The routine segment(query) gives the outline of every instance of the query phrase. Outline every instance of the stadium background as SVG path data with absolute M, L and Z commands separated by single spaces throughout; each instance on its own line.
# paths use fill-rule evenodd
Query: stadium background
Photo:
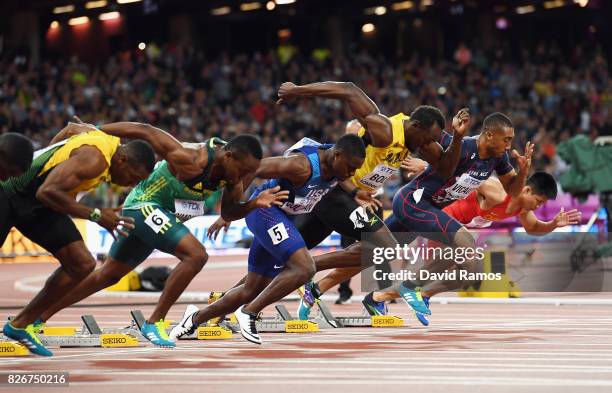
M 321 141 L 335 140 L 351 117 L 347 108 L 332 100 L 301 100 L 286 106 L 275 105 L 276 90 L 283 81 L 306 83 L 323 80 L 353 80 L 377 103 L 384 114 L 409 113 L 418 104 L 438 105 L 449 119 L 460 107 L 469 106 L 473 115 L 472 134 L 478 133 L 483 117 L 495 110 L 509 114 L 516 126 L 515 146 L 520 152 L 528 139 L 537 144 L 532 170 L 544 170 L 558 177 L 569 168 L 556 152 L 557 144 L 581 133 L 591 139 L 612 134 L 612 84 L 609 68 L 611 52 L 609 19 L 612 3 L 603 0 L 509 1 L 346 1 L 342 0 L 214 1 L 115 0 L 101 1 L 23 1 L 5 0 L 0 20 L 0 132 L 22 132 L 35 141 L 36 147 L 43 147 L 74 114 L 88 122 L 101 123 L 126 120 L 148 122 L 165 129 L 183 141 L 202 141 L 214 135 L 226 139 L 241 133 L 259 134 L 267 156 L 279 154 L 305 135 Z M 598 195 L 592 195 L 585 203 L 563 193 L 555 203 L 549 203 L 537 215 L 549 220 L 561 205 L 581 208 L 585 222 L 599 207 Z M 127 191 L 102 186 L 86 202 L 100 206 L 117 206 Z M 400 173 L 384 187 L 383 204 L 389 209 L 392 196 L 409 179 L 406 173 Z M 86 230 L 95 243 L 104 242 L 102 233 L 93 229 Z M 208 202 L 208 214 L 218 213 L 218 197 Z M 514 228 L 514 219 L 500 226 Z

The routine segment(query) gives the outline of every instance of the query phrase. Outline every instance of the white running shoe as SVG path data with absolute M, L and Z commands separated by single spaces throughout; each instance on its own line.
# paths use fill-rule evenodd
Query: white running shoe
M 259 337 L 256 326 L 257 315 L 248 314 L 243 311 L 243 306 L 238 309 L 235 313 L 236 318 L 240 327 L 242 336 L 247 340 L 253 343 L 262 345 L 262 342 L 260 335 Z
M 173 341 L 180 339 L 185 336 L 190 335 L 196 330 L 197 326 L 194 326 L 193 319 L 194 315 L 199 311 L 198 307 L 194 305 L 188 305 L 181 320 L 180 320 L 178 324 L 173 327 L 168 337 Z

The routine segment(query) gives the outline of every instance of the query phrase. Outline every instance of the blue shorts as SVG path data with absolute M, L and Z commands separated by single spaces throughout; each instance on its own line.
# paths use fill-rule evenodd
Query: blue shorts
M 418 191 L 406 186 L 397 192 L 393 200 L 393 216 L 389 217 L 385 222 L 392 232 L 413 232 L 417 236 L 423 236 L 436 241 L 449 245 L 454 245 L 455 234 L 463 227 L 457 220 L 450 216 L 439 207 L 435 206 L 428 198 L 415 198 L 415 192 Z
M 305 243 L 302 237 L 292 221 L 283 211 L 276 207 L 264 209 L 256 209 L 246 216 L 246 222 L 248 227 L 254 235 L 254 240 L 249 250 L 248 265 L 248 271 L 253 272 L 266 277 L 273 278 L 280 273 L 289 259 L 298 249 L 306 247 Z

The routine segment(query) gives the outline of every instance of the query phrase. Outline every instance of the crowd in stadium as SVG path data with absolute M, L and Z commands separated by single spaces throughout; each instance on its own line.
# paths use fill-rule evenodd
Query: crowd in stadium
M 516 128 L 515 146 L 521 151 L 527 140 L 535 141 L 537 148 L 533 168 L 557 174 L 564 169 L 564 163 L 556 156 L 555 145 L 575 134 L 612 135 L 612 81 L 607 60 L 597 49 L 574 47 L 571 53 L 564 53 L 555 44 L 543 42 L 530 51 L 512 54 L 508 51 L 498 50 L 492 53 L 462 45 L 445 61 L 434 63 L 417 56 L 395 63 L 364 50 L 346 57 L 333 55 L 315 56 L 297 53 L 291 57 L 279 57 L 277 52 L 216 56 L 210 59 L 194 49 L 169 45 L 161 48 L 150 44 L 146 50 L 120 53 L 94 65 L 85 64 L 74 58 L 30 64 L 22 58 L 2 58 L 0 65 L 0 132 L 22 132 L 35 141 L 36 147 L 44 146 L 74 114 L 93 124 L 127 120 L 151 123 L 172 133 L 181 140 L 202 141 L 213 135 L 226 139 L 241 133 L 256 133 L 260 135 L 267 155 L 277 155 L 305 135 L 323 141 L 333 138 L 342 132 L 350 113 L 335 100 L 305 100 L 281 106 L 276 105 L 276 90 L 283 81 L 291 81 L 298 84 L 326 80 L 352 81 L 362 88 L 378 105 L 384 114 L 407 113 L 420 104 L 438 105 L 449 120 L 460 107 L 469 106 L 474 120 L 472 133 L 477 133 L 483 117 L 494 111 L 501 111 L 511 116 Z M 392 186 L 386 194 L 392 195 L 395 190 Z

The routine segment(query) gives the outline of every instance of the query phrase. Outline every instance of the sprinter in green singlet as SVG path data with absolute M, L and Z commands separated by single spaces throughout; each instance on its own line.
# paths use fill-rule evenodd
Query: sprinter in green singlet
M 100 268 L 93 272 L 57 304 L 46 311 L 37 323 L 37 329 L 57 312 L 115 283 L 141 263 L 156 249 L 177 257 L 180 261 L 168 278 L 156 308 L 141 329 L 144 336 L 156 345 L 166 347 L 175 346 L 174 342 L 168 339 L 163 322 L 167 312 L 198 272 L 202 269 L 208 258 L 205 248 L 189 231 L 183 222 L 191 218 L 204 214 L 204 200 L 214 192 L 223 188 L 221 215 L 224 219 L 234 220 L 242 218 L 254 209 L 281 205 L 288 195 L 286 191 L 280 192 L 278 187 L 249 202 L 240 203 L 244 188 L 249 185 L 242 182 L 259 167 L 262 156 L 261 146 L 258 139 L 250 135 L 239 135 L 228 143 L 214 137 L 201 144 L 183 144 L 196 152 L 189 161 L 177 164 L 176 159 L 158 163 L 153 173 L 130 192 L 124 204 L 122 214 L 133 219 L 135 227 L 127 237 L 117 238 L 111 248 L 108 258 Z M 194 162 L 199 164 L 198 174 L 194 176 L 192 169 Z

